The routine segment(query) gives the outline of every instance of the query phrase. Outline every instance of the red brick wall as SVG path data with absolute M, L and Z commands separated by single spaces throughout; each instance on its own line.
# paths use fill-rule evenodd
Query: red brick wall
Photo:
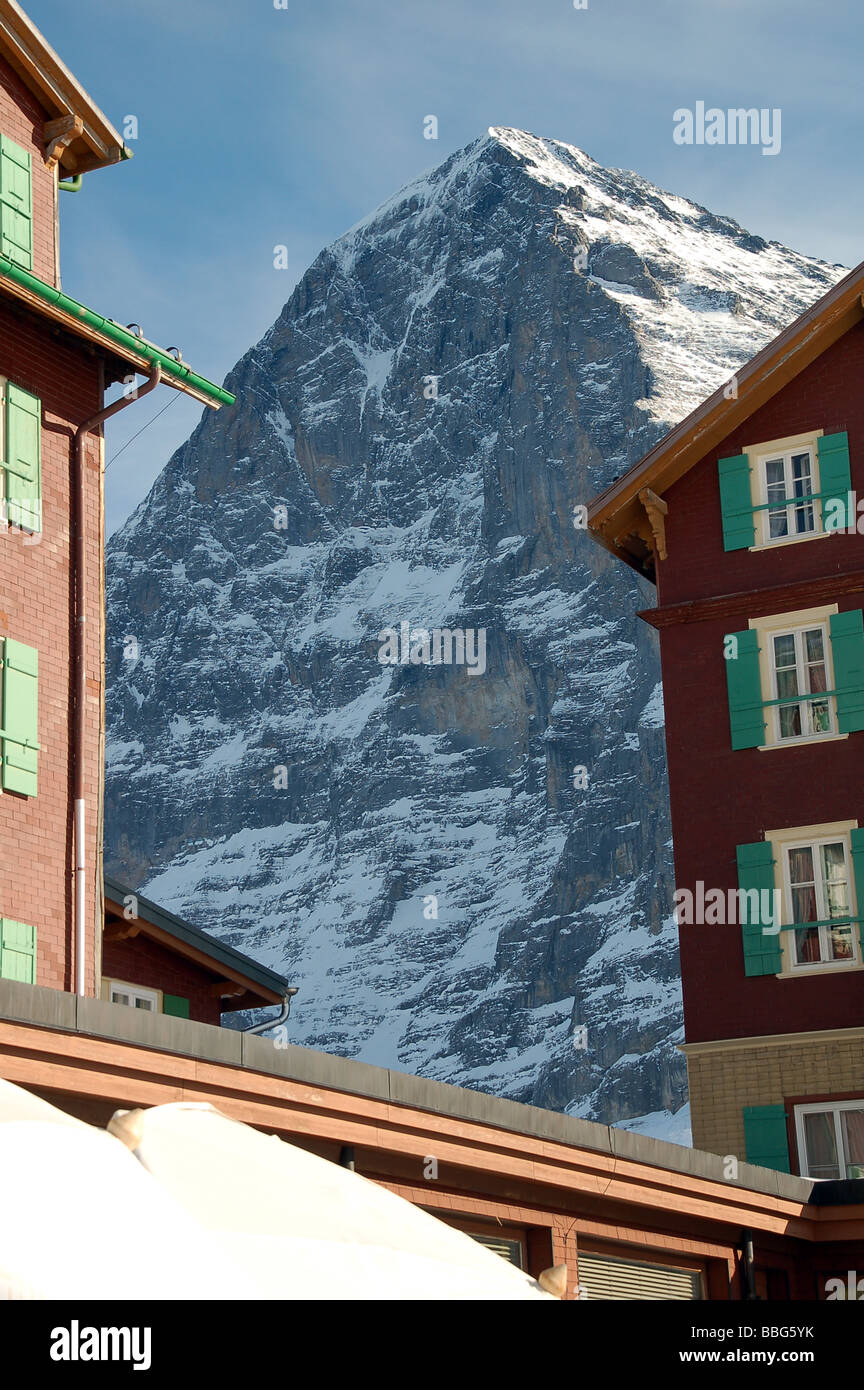
M 105 940 L 103 944 L 103 976 L 189 998 L 190 1003 L 190 1020 L 217 1025 L 221 1022 L 220 1001 L 209 990 L 215 977 L 193 962 L 184 959 L 143 935 L 123 940 Z
M 55 213 L 57 192 L 55 171 L 47 169 L 44 160 L 45 145 L 43 127 L 48 115 L 11 67 L 0 57 L 0 131 L 32 154 L 34 257 L 32 273 L 52 285 L 56 283 Z
M 749 618 L 778 611 L 776 600 L 759 598 L 762 588 L 864 570 L 864 536 L 841 535 L 756 553 L 723 551 L 716 459 L 740 453 L 744 445 L 814 430 L 849 431 L 853 489 L 864 498 L 864 325 L 853 329 L 667 492 L 669 559 L 659 564 L 659 598 L 664 605 L 726 593 L 749 593 L 751 598 L 745 615 L 672 625 L 660 632 L 677 887 L 694 890 L 697 881 L 725 890 L 737 887 L 736 845 L 759 840 L 766 830 L 855 818 L 864 824 L 864 733 L 851 734 L 847 740 L 764 752 L 731 749 L 723 642 L 724 633 L 746 629 Z M 864 972 L 778 980 L 772 976 L 745 978 L 740 926 L 681 926 L 680 940 L 687 1041 L 859 1026 L 864 1022 Z M 861 591 L 837 598 L 839 610 L 864 608 L 864 574 Z M 816 596 L 813 607 L 827 601 Z
M 72 815 L 69 744 L 71 645 L 70 576 L 70 484 L 73 429 L 100 408 L 99 363 L 69 339 L 53 336 L 46 322 L 20 314 L 0 298 L 0 374 L 42 398 L 43 531 L 36 545 L 15 531 L 0 532 L 0 636 L 8 636 L 39 649 L 39 792 L 33 799 L 6 792 L 0 796 L 0 914 L 36 926 L 38 939 L 37 984 L 63 989 L 74 988 L 70 952 L 72 933 Z M 89 436 L 85 477 L 88 610 L 86 660 L 88 683 L 85 762 L 88 951 L 87 956 L 88 993 L 95 992 L 94 950 L 97 939 L 97 798 L 102 776 L 97 752 L 101 706 L 101 480 L 99 439 Z

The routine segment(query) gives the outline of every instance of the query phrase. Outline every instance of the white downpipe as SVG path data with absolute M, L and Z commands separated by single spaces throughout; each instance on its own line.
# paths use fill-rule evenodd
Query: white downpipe
M 161 367 L 157 364 L 144 387 L 126 393 L 79 426 L 75 434 L 74 502 L 72 507 L 74 544 L 73 572 L 77 588 L 74 642 L 75 697 L 71 730 L 74 776 L 72 789 L 74 798 L 75 882 L 74 928 L 76 959 L 76 993 L 83 997 L 86 993 L 86 940 L 85 799 L 84 750 L 86 723 L 85 623 L 86 619 L 85 575 L 86 561 L 84 492 L 85 438 L 89 432 L 101 426 L 106 420 L 155 389 L 161 381 Z
M 75 847 L 76 853 L 75 876 L 76 962 L 76 991 L 79 996 L 84 996 L 86 992 L 86 958 L 85 899 L 86 889 L 85 866 L 85 801 L 79 798 L 75 803 Z

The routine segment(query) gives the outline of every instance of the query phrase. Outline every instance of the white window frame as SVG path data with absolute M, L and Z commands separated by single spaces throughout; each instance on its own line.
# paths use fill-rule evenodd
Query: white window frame
M 809 445 L 787 450 L 769 452 L 759 458 L 759 481 L 762 504 L 769 503 L 767 469 L 768 462 L 782 462 L 784 490 L 787 500 L 785 509 L 787 525 L 786 535 L 772 536 L 770 532 L 771 516 L 780 514 L 782 510 L 779 506 L 761 511 L 762 546 L 772 546 L 778 543 L 807 538 L 823 531 L 821 501 L 815 496 L 819 491 L 818 455 Z M 794 498 L 793 457 L 799 457 L 808 456 L 812 499 L 808 504 L 805 493 L 800 499 Z M 801 531 L 797 530 L 795 512 L 803 507 L 809 507 L 813 513 L 813 526 Z
M 775 638 L 789 636 L 794 639 L 796 662 L 795 668 L 799 690 L 804 692 L 808 663 L 806 659 L 805 634 L 817 630 L 821 632 L 826 684 L 826 691 L 834 690 L 833 656 L 829 622 L 819 620 L 808 623 L 774 629 L 766 634 L 769 645 L 768 658 L 771 680 L 771 700 L 780 699 L 778 676 L 775 653 Z M 805 706 L 801 719 L 802 734 L 785 738 L 781 733 L 781 709 L 792 707 L 795 702 L 791 700 L 784 706 L 775 705 L 771 707 L 774 729 L 774 743 L 784 745 L 829 738 L 836 735 L 836 697 L 827 693 L 821 697 L 828 707 L 829 728 L 819 731 L 811 729 L 812 712 L 810 706 L 821 696 L 803 693 L 798 701 L 799 710 Z
M 771 514 L 767 508 L 768 501 L 767 462 L 784 458 L 784 476 L 789 481 L 788 475 L 791 470 L 791 455 L 809 452 L 811 463 L 811 484 L 813 495 L 821 492 L 821 479 L 818 455 L 818 441 L 825 433 L 821 429 L 811 433 L 756 443 L 745 447 L 742 452 L 747 456 L 750 466 L 751 504 L 764 510 L 754 511 L 754 544 L 750 550 L 771 549 L 782 545 L 795 544 L 837 533 L 824 530 L 823 512 L 821 500 L 814 499 L 811 504 L 814 508 L 814 530 L 799 533 L 791 532 L 787 536 L 771 537 L 769 518 Z M 804 501 L 792 499 L 788 502 L 787 515 Z
M 115 989 L 129 995 L 130 999 L 129 1007 L 137 1008 L 136 1000 L 140 999 L 149 1001 L 152 1006 L 150 1010 L 141 1010 L 141 1012 L 162 1013 L 162 991 L 146 988 L 139 985 L 135 985 L 116 979 L 110 978 L 105 981 L 105 991 L 107 1002 L 122 1003 L 112 997 Z
M 851 844 L 848 832 L 817 834 L 816 838 L 806 835 L 784 840 L 778 847 L 782 863 L 783 889 L 783 915 L 786 923 L 795 921 L 794 914 L 789 856 L 791 851 L 798 849 L 809 849 L 813 858 L 814 870 L 814 883 L 819 921 L 828 920 L 828 913 L 823 900 L 824 886 L 821 876 L 821 858 L 819 851 L 823 845 L 840 843 L 843 847 L 850 918 L 856 917 L 855 885 L 851 856 Z M 788 939 L 788 960 L 790 973 L 841 970 L 860 965 L 858 924 L 853 920 L 849 925 L 852 953 L 848 960 L 832 960 L 824 954 L 828 947 L 828 926 L 818 927 L 821 960 L 813 962 L 798 962 L 794 939 L 796 933 L 787 930 L 784 934 Z
M 810 1177 L 804 1125 L 804 1115 L 810 1113 L 832 1114 L 835 1128 L 835 1144 L 838 1157 L 838 1165 L 842 1159 L 843 1177 L 839 1180 L 845 1180 L 847 1167 L 853 1166 L 847 1163 L 843 1147 L 843 1138 L 840 1120 L 840 1112 L 848 1110 L 864 1110 L 864 1097 L 858 1100 L 830 1102 L 815 1102 L 794 1106 L 794 1113 L 799 1163 L 802 1169 L 802 1176 Z M 815 1181 L 831 1181 L 832 1179 L 814 1178 Z
M 859 828 L 860 823 L 856 818 L 842 821 L 769 830 L 765 831 L 765 840 L 771 843 L 775 864 L 775 886 L 780 890 L 780 928 L 793 923 L 791 896 L 786 849 L 821 843 L 844 842 L 847 866 L 851 865 L 851 830 Z M 829 972 L 864 971 L 860 948 L 860 934 L 858 924 L 852 923 L 853 958 L 848 961 L 807 962 L 804 966 L 796 963 L 791 931 L 780 929 L 781 966 L 774 978 L 780 980 L 801 980 L 813 975 L 823 976 Z M 858 916 L 857 888 L 853 873 L 847 867 L 851 916 Z
M 777 698 L 773 636 L 822 627 L 825 653 L 826 683 L 828 690 L 834 689 L 833 651 L 830 638 L 830 618 L 838 612 L 838 604 L 748 619 L 748 628 L 758 633 L 760 685 L 763 701 L 770 701 Z M 768 705 L 764 708 L 765 722 L 765 742 L 759 746 L 759 751 L 770 751 L 783 748 L 795 748 L 807 744 L 847 739 L 850 734 L 837 732 L 836 697 L 829 697 L 832 726 L 830 731 L 814 734 L 805 734 L 792 738 L 779 738 L 779 718 L 776 714 L 777 706 Z M 802 700 L 807 701 L 810 697 L 805 695 Z

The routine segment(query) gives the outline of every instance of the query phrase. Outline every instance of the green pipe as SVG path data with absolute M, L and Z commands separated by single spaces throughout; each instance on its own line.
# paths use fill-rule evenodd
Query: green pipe
M 136 336 L 111 320 L 98 315 L 70 297 L 14 264 L 5 257 L 0 256 L 0 273 L 25 288 L 48 304 L 54 306 L 100 332 L 126 350 L 131 351 L 162 368 L 164 374 L 187 384 L 220 405 L 233 405 L 237 399 L 234 395 L 195 373 L 187 366 L 156 346 Z
M 70 179 L 57 181 L 59 190 L 76 193 L 80 191 L 82 186 L 83 176 L 80 174 Z

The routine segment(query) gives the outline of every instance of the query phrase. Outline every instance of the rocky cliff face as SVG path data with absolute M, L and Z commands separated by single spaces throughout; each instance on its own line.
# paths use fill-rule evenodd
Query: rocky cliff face
M 652 633 L 633 615 L 653 594 L 573 526 L 573 509 L 620 472 L 839 275 L 625 172 L 604 169 L 572 146 L 497 129 L 407 188 L 318 256 L 267 335 L 241 359 L 227 381 L 238 405 L 205 418 L 109 548 L 109 764 L 106 866 L 162 903 L 281 971 L 300 987 L 289 1028 L 295 1041 L 609 1122 L 680 1105 L 684 1092 L 677 954 L 671 919 L 671 866 L 658 664 Z M 380 664 L 380 632 L 400 626 L 486 630 L 485 671 L 439 662 Z

